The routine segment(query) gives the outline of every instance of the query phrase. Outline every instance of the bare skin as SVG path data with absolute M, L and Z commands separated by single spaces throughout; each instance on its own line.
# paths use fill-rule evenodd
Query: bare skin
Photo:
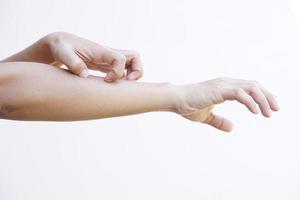
M 14 62 L 16 61 L 33 62 L 48 64 L 55 66 L 65 65 L 71 72 L 82 77 L 87 77 L 89 73 L 88 69 L 97 70 L 106 73 L 105 81 L 109 82 L 113 82 L 124 77 L 128 80 L 136 80 L 142 77 L 143 73 L 143 68 L 141 58 L 138 52 L 129 50 L 124 50 L 114 49 L 79 37 L 69 33 L 61 32 L 56 32 L 47 35 L 36 42 L 32 45 L 18 53 L 11 56 L 3 60 L 2 62 Z
M 212 112 L 214 105 L 230 100 L 236 100 L 247 107 L 254 114 L 261 112 L 263 116 L 270 117 L 273 111 L 278 111 L 279 107 L 273 95 L 256 81 L 252 81 L 224 78 L 218 78 L 204 82 L 185 85 L 175 85 L 168 83 L 139 83 L 131 80 L 138 80 L 143 74 L 143 69 L 141 59 L 138 53 L 134 51 L 113 49 L 68 33 L 57 32 L 49 34 L 24 50 L 3 60 L 0 64 L 0 117 L 4 119 L 23 120 L 46 120 L 59 121 L 86 120 L 135 114 L 156 111 L 167 111 L 174 112 L 189 120 L 208 124 L 221 130 L 228 132 L 232 130 L 233 124 L 227 119 L 217 115 Z M 88 69 L 101 71 L 107 74 L 103 77 L 89 76 Z M 68 70 L 52 67 L 66 65 Z
M 213 105 L 221 103 L 227 100 L 236 100 L 246 106 L 251 112 L 256 113 L 260 111 L 265 117 L 270 117 L 272 111 L 277 111 L 279 108 L 273 95 L 256 82 L 224 78 L 220 78 L 200 83 L 185 85 L 175 85 L 168 83 L 146 83 L 124 80 L 119 80 L 113 83 L 106 83 L 102 77 L 89 76 L 88 78 L 82 78 L 71 73 L 69 71 L 44 64 L 27 62 L 9 62 L 0 64 L 0 94 L 1 118 L 5 119 L 22 120 L 51 120 L 55 121 L 86 120 L 135 114 L 156 111 L 168 111 L 176 113 L 190 120 L 208 124 L 221 130 L 228 132 L 232 130 L 232 123 L 228 120 L 213 113 L 212 111 Z

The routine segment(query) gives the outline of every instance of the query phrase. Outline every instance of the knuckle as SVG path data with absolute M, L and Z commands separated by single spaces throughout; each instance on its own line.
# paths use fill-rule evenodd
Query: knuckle
M 255 84 L 251 84 L 249 89 L 250 89 L 251 92 L 256 93 L 258 92 L 259 87 Z
M 235 95 L 240 97 L 243 96 L 244 90 L 241 88 L 234 88 L 234 91 Z
M 58 44 L 63 44 L 64 39 L 65 40 L 67 33 L 63 32 L 55 32 L 48 34 L 45 38 L 48 43 L 50 46 L 51 47 Z
M 114 74 L 119 78 L 121 78 L 123 76 L 124 72 L 123 70 L 118 70 L 120 69 L 113 68 L 112 71 L 113 75 Z
M 259 88 L 259 83 L 256 81 L 249 81 L 249 84 L 248 82 L 250 92 L 257 92 L 257 91 L 260 87 Z

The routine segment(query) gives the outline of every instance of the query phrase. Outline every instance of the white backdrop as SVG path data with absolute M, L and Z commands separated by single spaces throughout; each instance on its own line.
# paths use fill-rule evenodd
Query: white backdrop
M 52 122 L 21 122 L 0 120 L 0 200 L 7 200 L 110 200 L 114 199 L 142 200 L 160 200 L 202 199 L 215 200 L 279 199 L 300 200 L 300 137 L 298 112 L 300 99 L 299 90 L 300 42 L 296 19 L 291 15 L 288 2 L 284 0 L 186 0 L 182 1 L 162 0 L 106 0 L 93 1 L 55 0 L 50 1 L 34 0 L 0 0 L 0 58 L 3 58 L 23 48 L 48 33 L 55 31 L 67 31 L 98 42 L 118 48 L 139 50 L 143 57 L 145 68 L 145 75 L 142 81 L 169 81 L 177 84 L 201 81 L 221 76 L 258 80 L 277 95 L 282 109 L 270 119 L 253 115 L 240 105 L 230 102 L 216 107 L 219 113 L 229 117 L 236 124 L 232 134 L 226 134 L 204 125 L 187 121 L 173 114 L 165 113 L 151 113 L 127 117 L 81 122 L 56 123 Z

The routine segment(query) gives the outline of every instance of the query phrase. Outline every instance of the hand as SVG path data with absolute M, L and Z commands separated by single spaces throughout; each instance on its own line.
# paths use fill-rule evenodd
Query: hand
M 240 103 L 245 105 L 252 113 L 257 114 L 261 111 L 262 115 L 266 117 L 271 117 L 272 111 L 278 111 L 279 107 L 274 96 L 267 90 L 255 81 L 251 81 L 223 78 L 216 78 L 218 79 L 211 80 L 201 83 L 181 86 L 180 91 L 182 91 L 180 99 L 177 105 L 176 112 L 186 118 L 190 120 L 208 124 L 223 131 L 229 132 L 232 130 L 233 124 L 227 119 L 213 113 L 212 111 L 213 105 L 221 103 L 227 100 L 236 100 Z
M 82 77 L 86 77 L 89 75 L 88 68 L 94 70 L 98 70 L 102 72 L 106 73 L 105 81 L 110 82 L 115 81 L 124 77 L 128 80 L 136 80 L 140 78 L 143 74 L 143 69 L 140 57 L 138 53 L 134 51 L 124 50 L 120 50 L 109 48 L 93 42 L 68 33 L 58 32 L 60 33 L 52 33 L 45 37 L 45 41 L 46 39 L 54 61 L 53 65 L 59 66 L 63 64 L 73 73 L 78 75 Z M 125 76 L 125 71 L 127 72 Z

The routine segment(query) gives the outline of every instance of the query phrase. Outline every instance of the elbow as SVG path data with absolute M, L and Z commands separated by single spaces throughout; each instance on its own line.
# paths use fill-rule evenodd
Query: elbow
M 0 119 L 10 119 L 13 112 L 14 112 L 16 105 L 15 106 L 16 101 L 14 97 L 14 92 L 10 91 L 10 87 L 8 87 L 9 84 L 1 82 L 0 85 Z
M 9 117 L 13 110 L 11 105 L 4 103 L 0 103 L 0 119 L 7 119 L 11 118 Z
M 6 63 L 1 63 L 0 66 L 0 119 L 10 119 L 13 112 L 14 112 L 16 105 L 16 101 L 15 97 L 16 89 L 12 87 L 14 81 L 18 79 L 17 74 L 18 76 L 17 70 L 12 70 L 8 67 Z

